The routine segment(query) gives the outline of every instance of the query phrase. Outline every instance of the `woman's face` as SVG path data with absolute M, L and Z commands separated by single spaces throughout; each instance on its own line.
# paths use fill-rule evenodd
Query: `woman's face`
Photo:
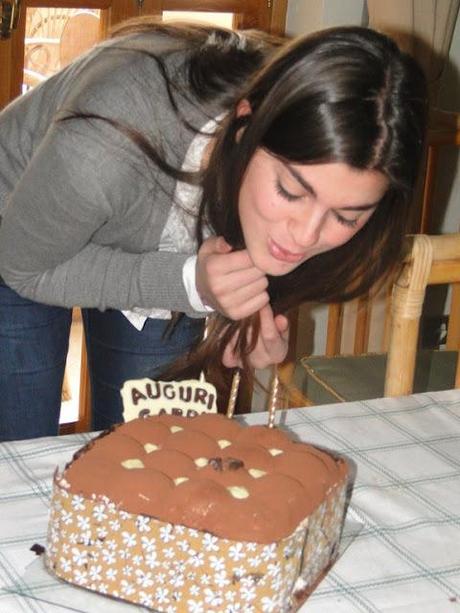
M 359 170 L 342 163 L 330 163 L 307 165 L 287 163 L 271 155 L 262 149 L 258 149 L 249 164 L 243 180 L 239 198 L 239 213 L 246 247 L 255 266 L 267 274 L 277 276 L 287 274 L 309 258 L 337 247 L 351 239 L 369 219 L 388 187 L 388 180 L 381 172 L 372 170 Z

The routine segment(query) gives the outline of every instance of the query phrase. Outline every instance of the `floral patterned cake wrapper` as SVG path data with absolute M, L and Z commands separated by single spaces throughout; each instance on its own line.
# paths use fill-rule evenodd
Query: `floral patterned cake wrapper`
M 308 519 L 308 525 L 303 546 L 301 569 L 292 594 L 293 601 L 298 607 L 304 602 L 327 572 L 337 557 L 345 515 L 347 491 L 347 483 L 337 486 L 333 491 Z
M 287 537 L 271 544 L 229 540 L 179 525 L 172 525 L 152 517 L 125 512 L 105 497 L 88 498 L 70 493 L 57 473 L 54 480 L 45 562 L 49 570 L 63 580 L 90 590 L 151 608 L 162 613 L 287 613 L 297 609 L 330 564 L 337 550 L 344 518 L 345 483 L 333 488 L 326 500 Z

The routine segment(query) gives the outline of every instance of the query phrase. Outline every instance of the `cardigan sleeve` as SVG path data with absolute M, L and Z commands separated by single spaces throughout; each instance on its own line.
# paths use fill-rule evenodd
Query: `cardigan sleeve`
M 161 178 L 136 145 L 107 123 L 100 120 L 73 119 L 64 121 L 53 121 L 7 200 L 0 229 L 0 274 L 6 283 L 21 295 L 37 302 L 68 307 L 78 306 L 105 309 L 158 308 L 181 311 L 195 317 L 204 316 L 190 305 L 182 278 L 182 269 L 190 253 L 173 253 L 125 247 L 122 238 L 116 239 L 117 231 L 123 235 L 124 217 L 129 228 L 134 224 L 129 203 L 149 192 L 161 191 Z M 97 106 L 106 109 L 102 96 Z M 158 219 L 164 223 L 164 215 L 159 210 Z M 148 222 L 155 223 L 155 213 Z M 141 182 L 144 186 L 143 192 L 138 189 Z M 135 123 L 143 122 L 138 116 Z

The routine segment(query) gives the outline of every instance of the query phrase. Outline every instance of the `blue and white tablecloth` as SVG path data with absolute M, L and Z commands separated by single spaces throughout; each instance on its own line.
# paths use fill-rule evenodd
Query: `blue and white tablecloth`
M 345 537 L 341 555 L 335 565 L 301 609 L 302 613 L 352 613 L 356 612 L 421 613 L 460 613 L 460 389 L 443 392 L 289 410 L 278 414 L 278 422 L 303 440 L 341 452 L 351 459 L 357 471 L 353 494 L 345 528 Z M 85 434 L 0 444 L 0 613 L 32 612 L 57 613 L 75 611 L 87 613 L 145 611 L 141 608 L 97 596 L 57 581 L 44 571 L 42 561 L 29 549 L 36 542 L 44 546 L 52 478 L 56 465 L 63 466 L 90 436 Z M 262 412 L 243 416 L 248 423 L 266 423 L 267 415 Z

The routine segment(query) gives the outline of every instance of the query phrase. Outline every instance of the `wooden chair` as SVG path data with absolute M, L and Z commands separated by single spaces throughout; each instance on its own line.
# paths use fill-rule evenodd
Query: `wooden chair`
M 98 15 L 91 11 L 85 10 L 78 10 L 67 20 L 63 28 L 60 40 L 59 50 L 60 66 L 64 67 L 80 55 L 97 43 L 100 38 L 100 20 Z
M 27 12 L 26 19 L 25 57 L 24 64 L 24 83 L 28 89 L 33 87 L 65 66 L 100 40 L 100 26 L 99 13 L 92 10 L 73 8 L 51 7 L 30 7 Z
M 431 110 L 427 139 L 425 171 L 424 176 L 419 221 L 418 226 L 414 231 L 418 233 L 430 233 L 432 226 L 432 222 L 434 195 L 439 158 L 442 149 L 447 146 L 460 146 L 460 113 L 450 112 L 435 108 Z
M 406 395 L 413 392 L 430 391 L 460 387 L 460 362 L 458 358 L 460 347 L 460 233 L 439 236 L 415 235 L 407 238 L 408 253 L 401 271 L 393 285 L 389 314 L 389 329 L 388 352 L 380 354 L 313 356 L 301 358 L 297 363 L 294 372 L 282 366 L 279 370 L 280 381 L 286 385 L 289 405 L 293 406 L 368 399 L 384 396 Z M 441 284 L 451 284 L 451 304 L 446 345 L 446 350 L 418 350 L 420 320 L 427 287 Z

